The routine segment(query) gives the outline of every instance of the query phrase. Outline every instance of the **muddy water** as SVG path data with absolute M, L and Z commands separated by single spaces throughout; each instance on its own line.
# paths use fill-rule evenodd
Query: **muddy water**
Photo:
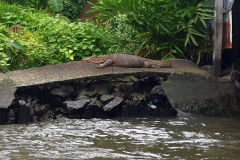
M 228 118 L 193 117 L 189 116 L 187 117 L 182 117 L 162 119 L 154 118 L 144 118 L 104 120 L 100 119 L 84 120 L 77 120 L 61 119 L 37 124 L 23 125 L 8 125 L 0 126 L 0 159 L 6 160 L 33 159 L 38 159 L 42 160 L 49 159 L 92 159 L 96 160 L 109 159 L 168 159 L 185 159 L 189 160 L 194 159 L 208 160 L 217 159 L 240 159 L 240 119 Z

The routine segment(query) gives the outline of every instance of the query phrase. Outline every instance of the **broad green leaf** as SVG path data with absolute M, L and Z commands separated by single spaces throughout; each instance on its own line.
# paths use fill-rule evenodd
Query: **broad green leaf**
M 4 58 L 8 57 L 7 56 L 6 54 L 2 52 L 1 56 Z
M 177 50 L 171 49 L 172 53 L 177 53 Z
M 63 8 L 63 0 L 49 0 L 47 1 L 49 6 L 51 9 L 52 10 L 55 12 L 58 12 L 62 10 Z
M 95 52 L 100 52 L 102 50 L 98 48 L 97 49 L 96 47 Z
M 85 49 L 89 46 L 84 45 L 83 44 L 82 49 Z
M 65 57 L 68 58 L 70 57 L 71 53 L 67 52 L 65 52 Z
M 84 54 L 88 56 L 92 53 L 91 52 L 87 50 L 83 52 L 85 53 Z
M 61 19 L 65 20 L 63 21 L 69 24 L 71 23 L 70 19 L 66 18 L 68 17 L 64 17 Z
M 74 60 L 74 56 L 72 54 L 69 58 L 70 60 Z
M 19 50 L 23 49 L 22 48 L 22 45 L 18 42 L 14 41 L 12 44 L 13 47 Z
M 55 42 L 57 40 L 53 37 L 52 36 L 49 40 L 49 42 Z

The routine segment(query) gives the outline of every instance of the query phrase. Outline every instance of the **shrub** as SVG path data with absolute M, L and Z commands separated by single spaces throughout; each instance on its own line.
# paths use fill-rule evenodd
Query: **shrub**
M 84 0 L 46 0 L 8 0 L 0 0 L 9 4 L 15 4 L 23 6 L 28 6 L 37 9 L 45 9 L 50 12 L 49 13 L 53 11 L 53 12 L 61 14 L 71 20 L 76 20 L 83 7 L 83 3 L 86 1 Z
M 111 21 L 117 17 L 115 16 L 121 15 L 125 17 L 125 21 L 122 21 L 123 25 L 128 24 L 137 30 L 135 38 L 141 40 L 141 47 L 138 52 L 139 53 L 144 56 L 158 56 L 163 59 L 168 59 L 178 57 L 184 57 L 187 55 L 184 51 L 189 51 L 187 47 L 193 48 L 198 51 L 202 50 L 209 43 L 207 26 L 205 20 L 213 18 L 213 12 L 214 0 L 163 0 L 157 1 L 143 0 L 100 0 L 98 4 L 91 3 L 94 7 L 93 11 L 100 11 L 99 17 L 107 21 L 107 24 L 112 25 Z
M 66 62 L 73 60 L 79 60 L 86 56 L 95 55 L 106 54 L 110 44 L 109 35 L 105 32 L 103 27 L 97 26 L 90 22 L 82 23 L 67 23 L 61 15 L 54 17 L 42 11 L 36 11 L 35 9 L 16 6 L 14 5 L 7 5 L 0 1 L 0 40 L 1 44 L 0 49 L 0 66 L 2 71 L 21 69 Z M 12 31 L 10 28 L 15 25 L 20 25 L 25 28 Z
M 132 26 L 126 23 L 126 15 L 122 14 L 120 14 L 115 16 L 110 20 L 109 20 L 107 25 L 106 26 L 106 32 L 110 33 L 112 42 L 110 47 L 109 50 L 110 53 L 115 53 L 134 54 L 141 46 L 141 44 L 139 38 L 135 36 L 138 34 L 138 31 Z

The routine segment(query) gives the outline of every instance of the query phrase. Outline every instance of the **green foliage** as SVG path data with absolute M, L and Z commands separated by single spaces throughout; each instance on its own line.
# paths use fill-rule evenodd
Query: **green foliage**
M 140 40 L 134 36 L 138 33 L 134 27 L 126 23 L 126 15 L 120 14 L 109 20 L 106 28 L 106 32 L 110 33 L 112 41 L 111 47 L 109 50 L 110 53 L 117 53 L 132 54 L 137 50 L 140 48 Z
M 38 9 L 44 9 L 46 7 L 47 1 L 48 0 L 0 0 L 7 3 L 8 4 L 17 4 L 23 6 L 28 6 Z
M 79 14 L 81 13 L 83 8 L 83 2 L 84 4 L 85 0 L 64 0 L 63 3 L 63 8 L 59 13 L 63 15 L 72 20 L 76 20 L 77 19 Z
M 89 22 L 83 23 L 66 23 L 64 19 L 54 17 L 43 12 L 37 11 L 31 8 L 20 7 L 13 5 L 7 5 L 0 1 L 0 67 L 2 71 L 21 69 L 32 67 L 42 66 L 52 64 L 56 64 L 66 62 L 73 60 L 80 60 L 84 57 L 94 55 L 106 54 L 110 44 L 109 35 L 105 32 L 103 27 L 94 25 L 95 24 Z M 17 24 L 23 26 L 23 29 L 19 29 L 15 32 L 10 29 L 13 26 Z
M 54 12 L 58 12 L 62 10 L 63 8 L 63 0 L 49 0 L 47 1 L 49 6 Z
M 7 67 L 8 66 L 9 66 L 8 62 L 10 59 L 9 48 L 5 45 L 8 41 L 9 42 L 10 39 L 6 36 L 2 33 L 4 33 L 6 28 L 1 24 L 3 23 L 0 23 L 0 66 L 4 71 Z
M 185 57 L 187 48 L 194 46 L 194 48 L 201 50 L 202 44 L 209 43 L 207 26 L 205 20 L 213 18 L 213 12 L 214 0 L 163 0 L 159 1 L 141 0 L 100 0 L 98 4 L 91 3 L 94 7 L 93 11 L 100 11 L 99 17 L 103 19 L 107 20 L 107 27 L 113 23 L 109 23 L 118 17 L 124 16 L 123 26 L 126 24 L 133 27 L 137 32 L 135 38 L 141 41 L 141 49 L 137 52 L 144 56 L 159 56 L 163 59 L 166 59 L 178 57 Z
M 45 9 L 50 13 L 57 13 L 62 15 L 70 19 L 71 20 L 76 20 L 79 14 L 80 13 L 81 13 L 83 6 L 83 2 L 85 2 L 85 0 L 20 0 L 1 0 L 8 3 L 9 4 L 18 4 L 22 6 L 28 6 L 37 9 Z M 50 8 L 50 12 L 49 10 Z

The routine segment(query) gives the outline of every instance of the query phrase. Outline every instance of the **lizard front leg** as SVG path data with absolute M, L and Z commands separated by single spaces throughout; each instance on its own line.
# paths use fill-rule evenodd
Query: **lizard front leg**
M 104 68 L 105 67 L 113 64 L 113 60 L 111 59 L 107 59 L 106 61 L 98 66 L 100 68 Z

